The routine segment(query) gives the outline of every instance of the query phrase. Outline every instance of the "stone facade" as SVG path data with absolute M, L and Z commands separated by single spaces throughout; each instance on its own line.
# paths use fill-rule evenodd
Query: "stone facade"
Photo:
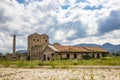
M 91 58 L 101 58 L 102 57 L 108 56 L 109 53 L 108 52 L 66 52 L 66 51 L 65 52 L 61 52 L 61 51 L 55 51 L 49 47 L 47 47 L 45 48 L 44 52 L 43 51 L 44 59 L 43 60 L 54 60 L 54 59 L 60 59 L 61 60 L 61 59 L 82 59 L 83 58 L 83 56 L 85 56 L 88 55 L 91 56 Z M 103 54 L 105 54 L 103 55 Z M 104 56 L 104 55 L 106 55 Z
M 28 56 L 29 56 L 31 60 L 35 60 L 38 59 L 36 60 L 40 59 L 41 61 L 41 58 L 39 57 L 42 57 L 38 55 L 41 55 L 42 47 L 40 46 L 44 46 L 49 44 L 49 37 L 45 34 L 40 35 L 37 33 L 35 33 L 29 36 L 28 37 Z
M 50 45 L 46 47 L 43 52 L 43 58 L 44 56 L 43 60 L 54 60 L 55 58 L 56 52 L 57 51 L 53 49 L 52 50 L 51 45 Z
M 63 53 L 59 52 L 56 52 L 55 55 L 57 56 L 52 58 L 63 59 L 82 59 L 84 55 L 85 56 L 87 53 L 90 57 L 91 55 L 91 58 L 98 58 L 105 57 L 101 54 L 103 53 L 89 53 L 91 52 L 86 53 L 82 53 L 78 52 L 80 53 L 76 52 L 78 53 L 74 52 L 70 53 L 71 52 L 61 52 Z M 106 53 L 103 54 L 106 54 L 107 57 L 108 55 L 107 51 Z M 52 53 L 53 53 L 53 52 L 52 51 Z M 50 54 L 50 53 L 49 52 L 49 54 Z M 47 60 L 47 59 L 46 58 L 46 60 Z
M 49 37 L 45 34 L 39 35 L 41 34 L 35 33 L 29 36 L 28 37 L 28 51 L 27 56 L 29 56 L 30 60 L 42 60 L 46 61 L 47 60 L 62 59 L 81 59 L 84 57 L 82 56 L 88 55 L 92 57 L 93 58 L 100 58 L 108 55 L 109 52 L 102 48 L 98 47 L 91 47 L 75 46 L 62 46 L 58 43 L 52 44 L 54 45 L 49 44 Z

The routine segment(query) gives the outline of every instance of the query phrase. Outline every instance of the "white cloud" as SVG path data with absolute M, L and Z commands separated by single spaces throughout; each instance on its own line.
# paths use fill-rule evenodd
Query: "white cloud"
M 115 30 L 113 31 L 112 31 L 108 33 L 104 34 L 106 35 L 96 36 L 91 36 L 83 38 L 79 38 L 74 40 L 67 44 L 69 44 L 74 45 L 80 43 L 86 43 L 84 42 L 88 43 L 101 44 L 107 43 L 108 42 L 114 44 L 118 44 L 120 40 L 120 36 L 119 38 L 120 32 L 119 34 L 120 30 Z
M 54 39 L 59 40 L 64 40 L 65 39 L 65 35 L 64 31 L 60 30 L 58 31 L 56 31 L 54 38 Z
M 118 0 L 113 0 L 115 1 L 109 0 L 86 0 L 86 2 L 74 3 L 77 1 L 75 0 L 40 0 L 42 1 L 36 0 L 25 0 L 26 4 L 20 4 L 15 0 L 0 0 L 0 38 L 1 36 L 0 42 L 0 46 L 2 46 L 2 48 L 0 48 L 0 51 L 6 52 L 11 51 L 12 39 L 13 38 L 9 35 L 17 34 L 18 40 L 18 46 L 25 47 L 26 47 L 27 42 L 26 39 L 28 35 L 35 32 L 42 33 L 46 33 L 54 39 L 53 41 L 57 41 L 61 43 L 68 44 L 77 44 L 86 42 L 91 43 L 102 43 L 107 42 L 107 41 L 115 44 L 119 44 L 119 43 L 120 37 L 119 39 L 118 35 L 116 39 L 115 35 L 116 37 L 118 31 L 112 31 L 109 33 L 104 34 L 106 35 L 94 36 L 97 35 L 99 32 L 99 27 L 98 22 L 101 20 L 108 18 L 110 14 L 113 10 L 117 11 L 120 10 L 120 1 Z M 100 9 L 88 10 L 84 10 L 85 6 L 94 6 L 99 7 L 97 6 L 102 5 L 102 8 Z M 78 38 L 76 40 L 75 36 L 77 35 L 81 35 L 83 33 L 83 31 L 86 37 Z M 60 7 L 65 5 L 69 5 L 70 6 L 66 9 L 63 9 Z M 75 22 L 79 22 L 81 24 L 75 24 Z M 74 38 L 70 40 L 68 38 Z M 5 36 L 7 36 L 7 40 L 6 38 Z M 104 40 L 100 39 L 103 38 Z M 85 30 L 85 31 L 82 30 L 86 29 Z M 3 42 L 6 41 L 6 43 Z
M 67 41 L 66 37 L 67 38 L 74 36 L 75 36 L 75 33 L 76 31 L 72 29 L 71 29 L 67 31 L 65 30 L 60 30 L 56 31 L 54 36 L 54 40 L 57 40 L 63 43 L 66 43 Z
M 75 0 L 58 0 L 59 4 L 62 5 L 72 5 L 77 1 Z
M 67 37 L 71 37 L 75 35 L 74 34 L 77 32 L 73 29 L 72 29 L 68 31 L 66 35 Z

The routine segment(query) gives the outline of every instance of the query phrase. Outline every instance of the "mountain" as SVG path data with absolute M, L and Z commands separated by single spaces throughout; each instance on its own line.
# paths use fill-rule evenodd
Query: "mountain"
M 93 47 L 101 46 L 97 44 L 78 44 L 74 46 L 95 46 Z
M 110 51 L 110 52 L 119 53 L 120 53 L 120 43 L 119 45 L 115 45 L 108 43 L 106 43 L 102 45 L 102 47 Z
M 1 52 L 0 51 L 0 56 L 4 56 L 5 55 Z
M 120 44 L 118 45 L 114 45 L 110 43 L 105 43 L 101 45 L 95 44 L 78 44 L 74 46 L 87 46 L 100 47 L 104 48 L 110 52 L 113 53 L 119 53 L 120 55 Z
M 119 53 L 120 55 L 120 44 L 118 45 L 114 45 L 110 43 L 105 43 L 101 45 L 95 44 L 78 44 L 73 46 L 90 46 L 97 47 L 101 47 L 107 50 L 111 53 Z M 21 54 L 23 53 L 26 53 L 28 51 L 26 50 L 18 50 L 20 51 L 16 51 Z
M 17 52 L 21 54 L 26 53 L 28 51 L 26 50 L 18 50 Z

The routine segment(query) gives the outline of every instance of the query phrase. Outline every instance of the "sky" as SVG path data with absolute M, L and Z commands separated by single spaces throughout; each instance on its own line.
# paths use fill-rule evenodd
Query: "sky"
M 120 44 L 120 0 L 0 0 L 0 52 L 4 52 L 4 53 L 8 52 L 12 52 L 12 48 L 13 34 L 16 34 L 17 38 L 16 47 L 17 45 L 17 50 L 27 49 L 27 37 L 31 34 L 36 32 L 40 34 L 46 33 L 49 37 L 49 40 L 51 44 L 57 42 L 64 45 L 74 45 L 82 43 L 103 44 L 107 42 L 114 44 Z

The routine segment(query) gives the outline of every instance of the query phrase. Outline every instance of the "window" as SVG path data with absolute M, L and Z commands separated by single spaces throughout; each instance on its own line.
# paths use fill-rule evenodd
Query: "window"
M 48 62 L 50 59 L 48 56 L 47 58 Z
M 44 62 L 46 60 L 46 56 L 44 54 Z
M 66 54 L 66 58 L 69 59 L 70 58 L 70 54 Z
M 35 41 L 35 39 L 32 40 Z
M 97 58 L 100 58 L 99 52 L 97 55 Z
M 77 58 L 77 54 L 75 52 L 74 54 L 74 58 Z
M 51 54 L 53 58 L 54 54 L 54 53 Z
M 94 52 L 92 55 L 92 58 L 94 58 Z
M 106 57 L 108 55 L 106 53 L 102 53 L 102 57 Z
M 47 42 L 47 40 L 44 41 Z
M 59 54 L 60 59 L 62 59 L 62 54 Z
M 39 41 L 39 39 L 36 40 Z

